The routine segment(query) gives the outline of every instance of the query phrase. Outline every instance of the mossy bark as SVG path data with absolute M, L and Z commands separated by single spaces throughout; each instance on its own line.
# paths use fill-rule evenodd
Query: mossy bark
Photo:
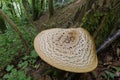
M 82 27 L 88 30 L 93 36 L 95 40 L 96 45 L 98 48 L 100 44 L 104 42 L 103 41 L 111 34 L 112 31 L 113 33 L 113 29 L 115 31 L 114 29 L 118 29 L 120 21 L 120 15 L 118 11 L 119 11 L 120 7 L 119 1 L 115 0 L 114 1 L 112 0 L 113 1 L 107 0 L 103 0 L 105 1 L 98 0 L 98 2 L 96 2 L 92 1 L 92 3 L 86 2 L 86 4 L 81 7 L 83 8 L 78 8 L 78 11 L 77 11 L 75 16 L 74 19 L 76 23 L 78 20 L 79 25 L 82 25 Z

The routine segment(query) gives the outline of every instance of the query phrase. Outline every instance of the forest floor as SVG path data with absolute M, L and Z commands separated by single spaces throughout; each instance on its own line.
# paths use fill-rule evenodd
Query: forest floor
M 120 80 L 120 39 L 115 41 L 112 44 L 99 54 L 98 55 L 98 59 L 99 63 L 97 67 L 94 71 L 87 73 L 76 73 L 76 75 L 73 80 L 105 80 Z M 78 25 L 73 23 L 73 18 L 80 4 L 80 0 L 76 1 L 78 2 L 74 2 L 69 5 L 66 6 L 62 8 L 57 9 L 54 15 L 50 19 L 48 13 L 43 13 L 43 15 L 38 20 L 34 22 L 39 32 L 46 29 L 51 28 L 57 27 L 58 28 L 65 28 L 76 27 L 76 25 Z M 40 67 L 36 69 L 35 69 L 30 66 L 27 71 L 27 75 L 31 76 L 33 79 L 42 80 L 67 80 L 71 73 L 54 68 L 47 64 L 38 57 L 37 58 L 34 64 L 39 64 Z M 17 63 L 22 60 L 20 60 L 22 57 L 21 58 L 19 54 L 19 58 L 18 56 L 15 56 L 15 61 L 10 64 L 14 65 L 17 65 Z M 6 73 L 6 71 L 2 71 L 4 72 L 0 73 L 0 76 L 4 74 L 2 73 Z M 20 51 L 19 53 L 21 53 Z M 17 69 L 19 69 L 18 67 Z

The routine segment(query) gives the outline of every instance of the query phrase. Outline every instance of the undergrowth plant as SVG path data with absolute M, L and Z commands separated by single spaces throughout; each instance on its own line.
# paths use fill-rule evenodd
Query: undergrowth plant
M 111 67 L 109 70 L 105 70 L 101 75 L 100 73 L 99 78 L 102 78 L 106 80 L 115 80 L 119 79 L 120 75 L 119 77 L 120 73 L 120 67 L 116 67 L 115 66 Z
M 100 31 L 98 33 L 97 37 L 95 38 L 95 42 L 97 47 L 97 49 L 99 45 L 104 42 L 104 41 L 110 34 L 112 30 L 113 28 L 114 30 L 114 27 L 118 26 L 114 24 L 118 21 L 118 20 L 120 17 L 118 16 L 118 12 L 111 11 L 107 12 L 101 11 L 97 11 L 95 12 L 90 12 L 90 13 L 85 15 L 85 16 L 82 20 L 82 27 L 83 27 L 89 31 L 91 35 L 94 35 L 94 32 L 100 27 L 102 27 Z
M 20 61 L 19 61 L 17 65 L 7 65 L 6 69 L 4 69 L 8 72 L 2 77 L 3 80 L 7 80 L 5 79 L 10 80 L 15 80 L 13 79 L 20 80 L 31 80 L 31 77 L 26 74 L 28 70 L 29 65 L 30 66 L 35 69 L 37 69 L 39 66 L 39 64 L 35 64 L 36 59 L 38 56 L 34 50 L 32 51 L 31 51 L 30 55 L 26 55 L 22 57 Z
M 34 50 L 33 45 L 33 41 L 36 34 L 36 30 L 32 27 L 30 25 L 26 24 L 18 24 L 19 26 L 19 28 L 23 34 L 23 36 L 27 42 L 29 46 L 29 51 L 30 49 L 29 53 L 26 53 L 26 49 L 24 47 L 24 45 L 23 45 L 21 40 L 17 33 L 8 25 L 8 27 L 5 33 L 4 34 L 0 33 L 0 70 L 1 72 L 4 68 L 6 72 L 3 76 L 2 79 L 3 80 L 15 80 L 13 79 L 20 80 L 30 80 L 30 79 L 29 75 L 28 77 L 26 76 L 27 68 L 28 66 L 32 66 L 34 68 L 38 68 L 39 66 L 40 65 L 36 65 L 35 62 L 37 57 L 37 53 Z M 14 57 L 19 56 L 17 59 Z M 28 27 L 26 26 L 28 25 Z
M 4 68 L 8 63 L 11 63 L 9 62 L 13 59 L 14 55 L 18 54 L 19 51 L 22 51 L 23 44 L 22 46 L 21 41 L 19 38 L 17 34 L 14 34 L 16 33 L 12 30 L 8 30 L 8 32 L 7 30 L 5 34 L 0 34 L 0 69 Z

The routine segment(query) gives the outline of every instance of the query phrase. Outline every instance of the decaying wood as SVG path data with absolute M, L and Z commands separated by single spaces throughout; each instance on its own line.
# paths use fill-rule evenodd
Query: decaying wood
M 23 44 L 28 51 L 28 49 L 29 47 L 27 43 L 22 34 L 22 33 L 14 23 L 4 12 L 0 9 L 0 14 L 11 26 L 18 34 L 20 38 L 21 39 Z

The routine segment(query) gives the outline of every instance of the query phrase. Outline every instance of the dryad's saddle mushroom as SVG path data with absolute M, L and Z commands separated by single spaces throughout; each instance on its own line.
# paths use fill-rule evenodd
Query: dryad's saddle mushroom
M 93 71 L 91 70 L 95 69 L 98 63 L 94 42 L 89 33 L 85 29 L 81 28 L 72 28 L 68 29 L 54 28 L 55 29 L 51 29 L 43 31 L 37 35 L 34 41 L 34 46 L 36 51 L 41 58 L 42 59 L 49 64 L 59 69 L 67 71 L 79 73 Z

